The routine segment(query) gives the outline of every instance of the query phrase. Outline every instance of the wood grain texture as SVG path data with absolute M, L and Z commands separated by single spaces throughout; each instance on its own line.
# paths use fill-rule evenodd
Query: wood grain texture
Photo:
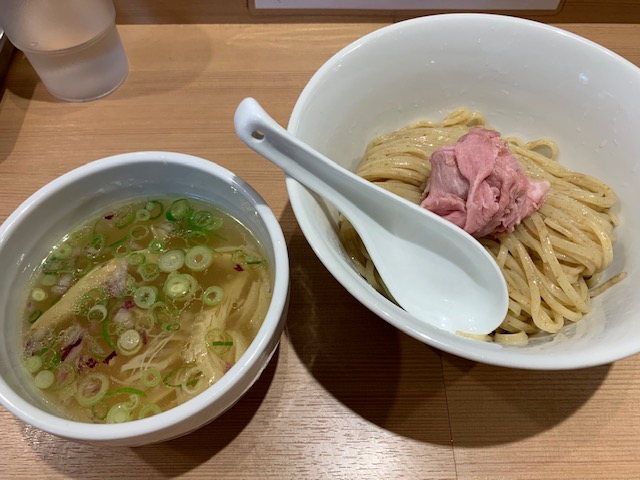
M 281 222 L 290 252 L 292 287 L 288 323 L 277 353 L 259 380 L 237 404 L 217 420 L 186 437 L 150 447 L 106 449 L 60 440 L 24 424 L 0 408 L 0 478 L 102 478 L 357 479 L 538 479 L 640 479 L 640 360 L 638 356 L 597 368 L 567 372 L 530 372 L 481 365 L 439 352 L 397 331 L 356 302 L 329 274 L 312 252 L 298 227 L 288 201 L 281 172 L 243 146 L 233 132 L 232 113 L 244 96 L 256 96 L 280 123 L 284 125 L 300 91 L 316 69 L 338 49 L 381 25 L 377 23 L 336 23 L 169 25 L 125 25 L 120 28 L 132 69 L 124 85 L 105 99 L 85 104 L 64 103 L 50 97 L 23 56 L 15 57 L 0 104 L 0 222 L 38 187 L 73 168 L 103 156 L 135 150 L 173 150 L 201 156 L 229 168 L 250 182 L 265 198 Z M 570 25 L 561 26 L 612 48 L 636 64 L 640 63 L 640 27 L 633 25 Z
M 118 16 L 118 23 L 135 24 L 186 24 L 237 23 L 319 23 L 354 22 L 362 23 L 375 22 L 392 22 L 423 15 L 451 12 L 453 10 L 438 10 L 402 11 L 314 10 L 268 11 L 255 9 L 253 0 L 114 0 L 117 8 Z M 549 23 L 640 23 L 640 3 L 635 0 L 610 0 L 606 1 L 584 0 L 563 0 L 561 8 L 556 12 L 496 11 L 491 13 L 509 14 Z

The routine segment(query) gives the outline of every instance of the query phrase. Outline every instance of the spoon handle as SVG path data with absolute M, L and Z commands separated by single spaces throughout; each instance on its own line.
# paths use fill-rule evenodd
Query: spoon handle
M 351 215 L 350 203 L 365 206 L 369 203 L 370 185 L 361 185 L 366 181 L 315 151 L 292 135 L 271 118 L 254 98 L 246 98 L 239 104 L 234 117 L 235 129 L 241 140 L 252 149 L 269 160 L 289 175 L 321 196 L 330 200 L 347 218 Z

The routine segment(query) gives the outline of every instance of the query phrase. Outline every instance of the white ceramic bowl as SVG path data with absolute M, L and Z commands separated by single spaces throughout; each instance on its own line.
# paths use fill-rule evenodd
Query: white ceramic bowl
M 508 136 L 515 135 L 527 140 L 549 137 L 558 141 L 561 162 L 570 168 L 597 176 L 613 186 L 621 198 L 621 224 L 616 231 L 615 259 L 610 272 L 628 271 L 628 278 L 594 300 L 592 312 L 578 323 L 564 328 L 558 335 L 533 341 L 526 347 L 506 347 L 466 339 L 421 323 L 374 291 L 354 270 L 336 235 L 336 211 L 290 177 L 286 181 L 292 207 L 303 232 L 317 255 L 338 281 L 364 305 L 390 323 L 419 340 L 450 353 L 488 364 L 534 369 L 568 369 L 607 363 L 640 352 L 640 256 L 633 253 L 640 243 L 640 147 L 636 132 L 640 131 L 640 70 L 628 61 L 591 41 L 551 26 L 504 16 L 477 14 L 448 14 L 419 18 L 388 26 L 361 38 L 334 55 L 314 75 L 301 94 L 290 117 L 289 131 L 338 163 L 353 171 L 360 159 L 368 142 L 377 136 L 422 119 L 438 120 L 460 105 L 483 111 L 489 124 Z
M 288 300 L 289 272 L 287 248 L 279 223 L 260 195 L 250 186 L 231 172 L 209 161 L 184 154 L 160 152 L 138 152 L 108 157 L 85 165 L 54 180 L 27 199 L 0 227 L 0 269 L 5 280 L 0 287 L 0 402 L 20 419 L 40 429 L 62 437 L 89 443 L 128 446 L 159 442 L 189 433 L 214 419 L 233 405 L 259 377 L 277 347 L 285 323 Z M 214 385 L 188 402 L 147 419 L 112 425 L 99 425 L 69 421 L 52 414 L 30 389 L 20 364 L 21 347 L 19 318 L 29 277 L 46 253 L 45 249 L 73 227 L 96 212 L 122 200 L 151 194 L 192 196 L 212 203 L 236 217 L 255 234 L 264 247 L 274 272 L 273 297 L 265 319 L 255 339 L 240 360 Z

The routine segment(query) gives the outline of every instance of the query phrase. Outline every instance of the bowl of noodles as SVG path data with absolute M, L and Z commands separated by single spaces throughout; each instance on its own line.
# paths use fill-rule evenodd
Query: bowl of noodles
M 0 402 L 20 419 L 44 431 L 73 440 L 103 445 L 134 446 L 168 440 L 188 433 L 208 423 L 229 409 L 256 381 L 274 353 L 284 327 L 288 301 L 288 258 L 286 244 L 279 223 L 260 195 L 242 179 L 213 162 L 183 154 L 163 152 L 135 152 L 93 161 L 52 181 L 28 198 L 0 227 L 0 265 L 8 281 L 1 288 Z
M 418 321 L 393 302 L 352 225 L 326 199 L 320 198 L 289 177 L 286 181 L 292 207 L 305 237 L 328 270 L 358 300 L 383 319 L 418 340 L 452 354 L 488 364 L 527 369 L 573 369 L 611 362 L 640 352 L 640 299 L 634 293 L 640 283 L 639 259 L 629 254 L 640 239 L 637 214 L 640 146 L 632 133 L 640 128 L 639 107 L 640 70 L 622 57 L 588 40 L 552 26 L 507 16 L 476 14 L 444 14 L 408 20 L 374 31 L 338 52 L 316 72 L 297 99 L 287 130 L 331 159 L 373 183 L 445 217 L 473 235 L 491 253 L 502 270 L 509 289 L 509 309 L 499 328 L 488 335 L 477 336 L 449 333 Z M 499 207 L 509 195 L 498 158 L 504 154 L 529 185 L 513 203 Z M 489 159 L 492 169 L 484 170 L 482 144 L 489 137 L 500 154 Z M 471 228 L 478 217 L 496 220 L 492 204 L 504 214 L 489 228 Z M 515 208 L 528 202 L 535 205 L 516 219 Z

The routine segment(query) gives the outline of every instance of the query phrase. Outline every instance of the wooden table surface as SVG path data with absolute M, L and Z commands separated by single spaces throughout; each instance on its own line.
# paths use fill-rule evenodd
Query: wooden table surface
M 173 25 L 127 25 L 119 27 L 130 60 L 130 73 L 122 88 L 104 99 L 86 104 L 61 103 L 49 95 L 21 54 L 14 58 L 0 105 L 0 222 L 37 188 L 73 168 L 103 156 L 137 150 L 163 150 L 184 152 L 213 160 L 248 180 L 264 197 L 282 223 L 291 256 L 291 303 L 287 327 L 274 358 L 259 380 L 235 406 L 217 420 L 185 437 L 157 445 L 134 448 L 100 448 L 62 440 L 28 426 L 0 407 L 0 478 L 210 478 L 489 479 L 561 478 L 588 479 L 640 479 L 640 356 L 595 368 L 562 372 L 521 371 L 483 365 L 442 353 L 400 333 L 356 302 L 329 274 L 314 255 L 298 227 L 287 198 L 282 173 L 243 146 L 233 133 L 232 114 L 243 97 L 254 96 L 284 125 L 298 95 L 314 71 L 338 49 L 382 24 L 273 24 Z M 560 25 L 604 45 L 640 65 L 640 25 Z

